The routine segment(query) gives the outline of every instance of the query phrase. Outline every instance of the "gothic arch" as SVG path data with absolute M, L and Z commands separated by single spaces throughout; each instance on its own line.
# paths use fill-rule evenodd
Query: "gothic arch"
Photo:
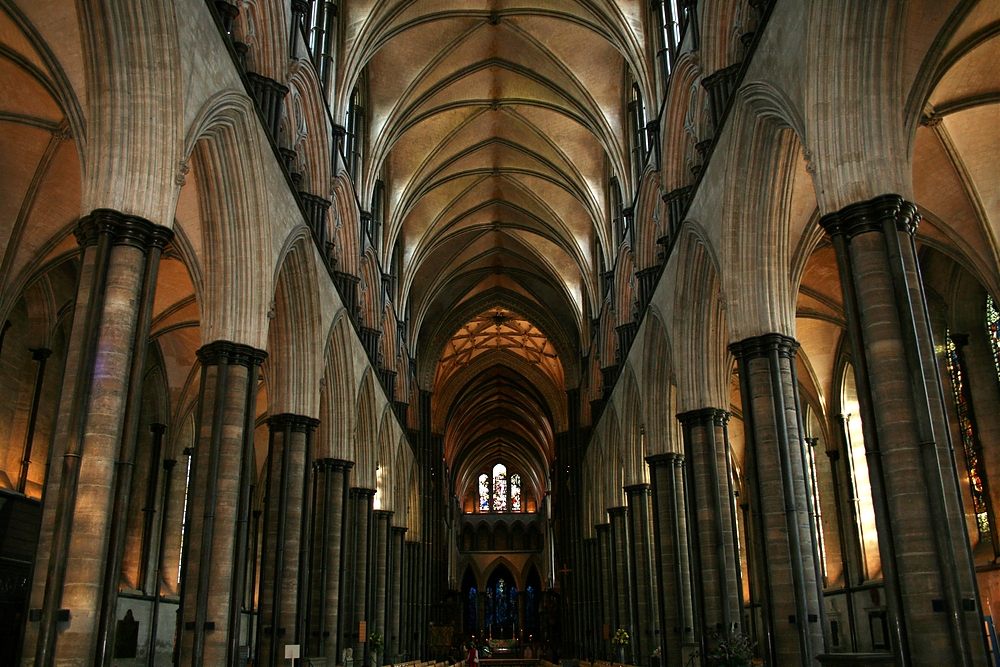
M 291 24 L 290 5 L 276 0 L 244 0 L 242 13 L 244 38 L 250 47 L 247 60 L 249 69 L 261 75 L 279 82 L 284 82 L 288 76 L 289 48 L 288 38 Z
M 681 272 L 678 276 L 673 310 L 676 347 L 675 365 L 678 370 L 678 409 L 682 412 L 695 409 L 728 405 L 728 392 L 730 369 L 724 295 L 722 291 L 718 260 L 699 227 L 694 221 L 686 221 L 679 238 L 675 257 Z
M 386 404 L 383 408 L 379 428 L 375 461 L 376 469 L 376 484 L 372 487 L 377 490 L 380 509 L 391 511 L 394 509 L 395 501 L 393 479 L 396 467 L 393 446 L 397 441 L 394 434 L 395 420 L 390 406 Z
M 645 449 L 647 454 L 657 454 L 672 451 L 679 452 L 682 448 L 677 432 L 676 409 L 677 394 L 673 373 L 673 356 L 670 338 L 656 306 L 651 306 L 645 319 L 644 350 L 642 372 L 646 435 Z
M 289 98 L 291 102 L 289 115 L 293 117 L 297 114 L 301 114 L 300 123 L 292 123 L 298 131 L 289 146 L 298 153 L 297 158 L 302 168 L 301 172 L 303 177 L 300 190 L 325 198 L 330 197 L 331 179 L 331 160 L 332 132 L 322 97 L 322 88 L 311 61 L 300 59 L 292 63 L 288 85 L 290 89 Z
M 174 3 L 161 3 L 146 7 L 133 2 L 109 6 L 95 0 L 78 3 L 82 14 L 80 22 L 83 32 L 83 55 L 87 77 L 87 149 L 83 151 L 83 212 L 99 208 L 111 208 L 140 216 L 165 227 L 173 226 L 178 189 L 178 166 L 189 152 L 184 149 L 182 112 L 184 108 L 181 57 Z M 148 34 L 157 36 L 156 49 L 134 36 L 133 26 L 141 23 Z M 116 159 L 108 159 L 104 147 L 116 147 Z
M 639 191 L 638 202 L 634 210 L 633 221 L 635 234 L 634 262 L 636 270 L 644 270 L 653 267 L 657 260 L 657 239 L 664 235 L 665 224 L 660 187 L 660 173 L 648 168 L 645 172 Z
M 354 438 L 354 459 L 356 463 L 353 473 L 353 486 L 371 489 L 375 489 L 375 476 L 378 418 L 379 414 L 374 385 L 373 373 L 369 367 L 362 377 L 361 384 L 358 394 Z
M 332 216 L 333 228 L 330 237 L 333 241 L 332 260 L 334 271 L 358 277 L 360 273 L 361 250 L 360 243 L 360 212 L 353 184 L 350 177 L 343 168 L 342 161 L 338 158 L 339 168 L 333 180 L 333 209 L 336 215 Z
M 808 174 L 801 168 L 803 151 L 797 132 L 802 127 L 797 113 L 780 91 L 764 84 L 751 84 L 738 91 L 731 126 L 735 140 L 726 164 L 729 185 L 725 197 L 722 233 L 723 262 L 727 269 L 723 278 L 730 308 L 728 321 L 731 341 L 765 333 L 794 334 L 795 297 L 790 283 L 792 242 L 790 238 L 791 216 L 796 198 L 809 197 L 812 184 Z M 750 180 L 745 175 L 750 172 L 765 176 Z
M 672 74 L 661 124 L 661 145 L 660 150 L 662 157 L 661 178 L 665 193 L 690 184 L 693 177 L 685 162 L 685 156 L 693 151 L 694 137 L 701 138 L 706 132 L 706 128 L 700 126 L 701 114 L 689 119 L 692 104 L 697 110 L 703 107 L 704 91 L 700 84 L 702 73 L 697 52 L 684 52 L 680 57 Z
M 852 76 L 809 76 L 805 90 L 804 108 L 814 111 L 807 116 L 806 142 L 812 153 L 816 196 L 821 214 L 831 213 L 853 203 L 893 192 L 912 200 L 912 178 L 907 157 L 908 131 L 903 113 L 906 98 L 899 73 L 899 63 L 903 46 L 903 3 L 872 3 L 852 1 L 836 7 L 819 3 L 810 7 L 806 40 L 806 66 L 809 72 L 851 72 Z
M 616 401 L 622 412 L 622 458 L 624 471 L 623 478 L 623 486 L 647 482 L 644 435 L 646 418 L 643 414 L 644 401 L 642 399 L 631 364 L 626 363 L 623 370 Z
M 225 91 L 209 99 L 198 114 L 185 143 L 196 165 L 194 170 L 198 180 L 199 203 L 204 247 L 218 249 L 204 256 L 205 289 L 202 312 L 202 341 L 231 340 L 264 350 L 267 327 L 268 297 L 273 292 L 271 282 L 274 252 L 271 239 L 261 221 L 271 218 L 263 194 L 267 190 L 262 169 L 260 130 L 251 101 L 243 94 Z
M 270 370 L 272 404 L 269 408 L 273 414 L 290 413 L 314 417 L 319 414 L 318 388 L 322 360 L 320 356 L 322 336 L 322 309 L 319 301 L 314 249 L 309 232 L 304 226 L 297 226 L 285 242 L 275 280 L 274 315 L 270 320 L 269 345 L 269 357 L 265 363 Z
M 327 338 L 323 376 L 321 383 L 319 413 L 320 425 L 318 430 L 316 447 L 317 457 L 330 457 L 353 461 L 353 440 L 355 413 L 353 409 L 355 380 L 353 362 L 350 357 L 353 334 L 346 311 L 341 309 L 335 317 Z

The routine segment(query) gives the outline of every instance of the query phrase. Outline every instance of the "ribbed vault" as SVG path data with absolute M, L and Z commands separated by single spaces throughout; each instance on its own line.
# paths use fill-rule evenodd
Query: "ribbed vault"
M 364 154 L 355 177 L 361 208 L 371 211 L 377 230 L 374 241 L 382 267 L 394 267 L 397 276 L 396 313 L 404 313 L 412 348 L 418 351 L 418 384 L 432 393 L 433 428 L 445 438 L 445 457 L 460 495 L 473 484 L 475 472 L 499 460 L 519 469 L 536 500 L 545 493 L 556 433 L 567 428 L 566 388 L 579 386 L 581 347 L 590 343 L 591 321 L 601 309 L 600 272 L 615 266 L 613 187 L 629 202 L 636 188 L 630 168 L 626 105 L 633 84 L 650 100 L 651 78 L 642 49 L 642 2 L 546 2 L 526 4 L 503 0 L 441 1 L 346 4 L 344 59 L 334 107 Z M 367 128 L 351 124 L 351 112 L 363 107 Z

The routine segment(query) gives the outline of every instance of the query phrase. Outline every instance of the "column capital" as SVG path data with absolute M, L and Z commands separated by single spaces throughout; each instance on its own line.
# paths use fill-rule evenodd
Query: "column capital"
M 613 518 L 619 516 L 624 517 L 627 513 L 629 508 L 626 506 L 615 506 L 607 509 L 608 515 Z
M 320 423 L 318 419 L 290 413 L 283 413 L 271 416 L 266 420 L 272 431 L 283 430 L 286 426 L 291 428 L 291 431 L 307 433 L 315 429 Z
M 651 489 L 651 485 L 648 483 L 637 483 L 623 487 L 626 494 L 630 496 L 635 495 L 648 494 Z
M 595 532 L 599 533 L 604 532 L 610 532 L 610 522 L 604 522 L 600 523 L 594 525 Z
M 163 249 L 173 237 L 173 231 L 166 227 L 155 224 L 144 218 L 112 209 L 99 208 L 80 218 L 74 233 L 80 246 L 84 247 L 96 244 L 100 236 L 107 235 L 113 245 L 129 245 L 145 251 L 154 247 Z
M 52 350 L 48 348 L 40 347 L 42 348 L 33 348 L 29 350 L 32 354 L 32 360 L 37 361 L 42 361 L 47 359 L 51 354 Z
M 162 435 L 166 432 L 167 426 L 162 423 L 151 423 L 149 426 L 149 430 L 153 433 L 158 435 Z
M 345 471 L 349 470 L 354 466 L 353 462 L 341 459 L 331 458 L 322 458 L 314 461 L 314 467 L 318 470 L 322 468 L 334 471 Z
M 699 422 L 704 422 L 711 421 L 718 425 L 723 425 L 727 424 L 730 417 L 730 413 L 724 409 L 710 407 L 692 410 L 677 414 L 676 416 L 683 426 L 692 425 Z
M 779 355 L 790 359 L 794 357 L 799 347 L 799 343 L 794 338 L 778 333 L 769 333 L 744 339 L 729 345 L 729 349 L 737 359 L 744 360 L 767 357 L 772 351 L 776 351 Z
M 278 81 L 260 74 L 252 71 L 247 71 L 247 77 L 253 86 L 261 89 L 265 89 L 274 94 L 276 94 L 283 98 L 290 90 Z
M 408 530 L 408 527 L 395 526 L 391 526 L 390 529 L 391 533 L 395 536 L 399 536 L 405 539 L 405 535 Z
M 317 206 L 323 209 L 324 211 L 329 209 L 332 204 L 331 200 L 318 195 L 303 191 L 299 191 L 298 194 L 301 199 L 306 202 Z
M 646 463 L 651 467 L 665 466 L 666 467 L 677 465 L 678 463 L 683 464 L 684 460 L 683 454 L 672 452 L 665 452 L 667 453 L 662 453 L 650 455 L 645 458 Z
M 894 222 L 898 230 L 912 234 L 919 224 L 920 216 L 915 205 L 896 194 L 885 194 L 869 200 L 855 203 L 821 217 L 819 223 L 831 236 L 843 235 L 849 239 L 858 234 L 869 232 L 882 232 L 886 222 Z
M 390 520 L 394 513 L 392 510 L 378 509 L 374 509 L 373 514 L 377 517 L 375 518 Z
M 373 498 L 376 493 L 376 490 L 362 487 L 350 487 L 349 492 L 352 497 L 364 499 L 365 498 Z
M 201 347 L 197 352 L 198 359 L 204 365 L 219 365 L 223 363 L 230 365 L 242 365 L 249 368 L 260 365 L 268 356 L 266 351 L 257 349 L 245 344 L 222 340 L 217 340 Z

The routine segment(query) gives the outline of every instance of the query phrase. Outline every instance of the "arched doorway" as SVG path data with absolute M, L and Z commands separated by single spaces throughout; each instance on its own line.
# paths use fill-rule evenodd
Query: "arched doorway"
M 491 639 L 513 639 L 519 626 L 518 599 L 518 593 L 515 579 L 507 567 L 501 564 L 497 566 L 489 578 L 486 589 L 486 610 L 484 628 L 484 634 Z

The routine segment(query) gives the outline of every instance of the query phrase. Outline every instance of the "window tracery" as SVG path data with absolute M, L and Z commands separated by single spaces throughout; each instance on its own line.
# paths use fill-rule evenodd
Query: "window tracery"
M 949 331 L 946 334 L 946 359 L 958 420 L 958 425 L 976 523 L 980 539 L 991 540 L 991 533 L 988 506 L 988 498 L 986 494 L 978 434 L 973 417 L 965 364 L 960 351 L 961 340 L 956 340 L 957 336 Z
M 489 473 L 483 472 L 477 476 L 477 501 L 476 506 L 479 513 L 497 512 L 498 513 L 527 511 L 527 505 L 522 496 L 523 483 L 520 473 L 508 473 L 507 467 L 502 463 L 496 463 Z

